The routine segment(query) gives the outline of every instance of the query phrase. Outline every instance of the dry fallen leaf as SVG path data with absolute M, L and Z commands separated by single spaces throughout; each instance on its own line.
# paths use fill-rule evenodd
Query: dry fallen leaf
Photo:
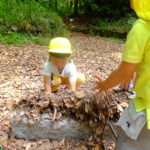
M 93 149 L 96 150 L 101 150 L 99 145 L 95 145 L 97 146 Z
M 41 109 L 43 109 L 47 107 L 48 107 L 48 106 L 50 102 L 48 101 L 46 101 L 42 102 L 42 101 L 39 103 L 37 104 L 39 105 Z
M 125 108 L 127 108 L 129 104 L 126 102 L 122 102 L 120 105 Z
M 28 125 L 31 126 L 32 126 L 36 123 L 35 122 L 33 119 L 29 119 L 28 121 Z
M 6 147 L 7 147 L 8 143 L 7 140 L 0 140 L 0 142 L 1 146 Z
M 76 91 L 75 94 L 76 98 L 81 99 L 85 97 L 86 95 L 84 91 Z
M 77 102 L 76 105 L 77 108 L 81 107 L 81 106 L 83 103 L 83 101 L 81 100 Z
M 84 119 L 84 115 L 80 113 L 79 112 L 79 116 L 80 120 L 83 120 Z
M 57 112 L 57 108 L 55 106 L 54 109 L 54 114 L 52 120 L 53 121 L 57 120 L 56 119 Z
M 100 126 L 96 128 L 96 134 L 99 135 L 102 133 L 102 127 Z
M 119 104 L 117 104 L 117 109 L 122 112 L 123 112 L 123 109 L 121 105 Z
M 92 113 L 92 106 L 91 105 L 86 103 L 85 106 L 85 112 L 88 113 Z

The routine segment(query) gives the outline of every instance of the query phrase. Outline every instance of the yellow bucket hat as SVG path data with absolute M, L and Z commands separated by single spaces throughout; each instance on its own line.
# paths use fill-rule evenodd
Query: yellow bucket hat
M 60 37 L 59 37 L 52 39 L 50 42 L 49 48 L 48 52 L 50 53 L 61 54 L 71 54 L 72 53 L 71 49 L 71 45 L 69 40 L 66 38 Z
M 150 22 L 150 0 L 132 0 L 134 9 L 136 13 L 138 16 L 139 17 L 145 20 L 149 20 Z

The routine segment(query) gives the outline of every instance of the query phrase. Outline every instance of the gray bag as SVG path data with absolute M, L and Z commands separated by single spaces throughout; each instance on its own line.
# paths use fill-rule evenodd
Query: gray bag
M 129 102 L 129 107 L 125 109 L 120 118 L 117 124 L 116 125 L 120 126 L 128 136 L 129 137 L 134 140 L 138 140 L 137 139 L 142 129 L 146 123 L 146 116 L 145 111 L 136 112 L 134 104 L 134 102 L 132 101 Z
M 118 129 L 119 136 L 118 137 L 116 144 L 116 149 L 114 150 L 150 150 L 150 130 L 147 129 L 146 124 L 140 133 L 139 136 L 137 140 L 133 140 L 129 138 L 121 128 Z

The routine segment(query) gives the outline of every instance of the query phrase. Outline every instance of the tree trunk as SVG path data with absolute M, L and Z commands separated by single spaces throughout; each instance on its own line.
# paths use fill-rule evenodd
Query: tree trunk
M 78 14 L 78 6 L 79 0 L 74 0 L 74 15 L 77 16 Z
M 58 3 L 57 0 L 55 0 L 55 9 L 56 11 L 58 7 Z

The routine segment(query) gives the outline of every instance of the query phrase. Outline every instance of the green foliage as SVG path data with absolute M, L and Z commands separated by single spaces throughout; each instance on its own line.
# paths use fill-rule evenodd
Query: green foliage
M 29 37 L 26 35 L 13 32 L 9 33 L 8 33 L 4 35 L 0 35 L 0 43 L 7 44 L 14 44 L 14 43 L 19 46 L 20 45 L 32 43 L 29 41 Z
M 67 14 L 73 14 L 73 6 L 74 8 L 73 2 L 74 4 L 73 0 L 38 0 L 39 3 L 48 9 L 51 9 L 57 12 L 62 15 Z
M 48 45 L 49 41 L 49 39 L 47 39 L 40 37 L 33 36 L 26 33 L 22 33 L 10 32 L 11 33 L 7 33 L 4 35 L 0 34 L 0 43 L 5 44 L 14 44 L 18 46 L 24 45 L 28 45 L 33 43 L 41 45 Z
M 136 19 L 134 16 L 130 15 L 128 15 L 128 17 L 120 19 L 116 21 L 111 21 L 110 23 L 110 21 L 106 19 L 102 19 L 98 17 L 92 20 L 92 22 L 89 28 L 89 33 L 91 34 L 95 34 L 100 35 L 106 37 L 113 37 L 122 38 L 126 38 L 127 33 L 129 32 L 132 26 L 132 25 Z
M 39 37 L 37 37 L 33 36 L 32 38 L 31 36 L 31 41 L 33 41 L 33 43 L 41 45 L 48 45 L 50 40 L 45 38 Z
M 0 32 L 3 36 L 6 32 L 22 32 L 29 33 L 35 35 L 41 34 L 43 35 L 48 34 L 51 36 L 65 36 L 67 33 L 67 31 L 63 22 L 61 18 L 53 11 L 44 7 L 39 3 L 34 0 L 22 0 L 24 1 L 18 0 L 10 0 L 12 1 L 5 0 L 1 0 L 0 5 Z
M 87 14 L 93 17 L 95 19 L 91 19 L 91 24 L 88 31 L 92 34 L 97 34 L 103 36 L 109 37 L 110 36 L 125 37 L 127 33 L 131 27 L 131 23 L 135 20 L 135 15 L 129 6 L 129 1 L 121 0 L 111 1 L 113 0 L 8 0 L 0 0 L 0 43 L 12 44 L 14 43 L 18 45 L 34 43 L 40 44 L 44 45 L 49 43 L 44 39 L 40 37 L 47 35 L 51 38 L 57 36 L 68 36 L 67 30 L 61 18 L 58 14 L 63 15 L 68 15 Z M 131 13 L 131 16 L 127 15 Z
M 94 0 L 36 0 L 45 7 L 48 8 L 50 8 L 58 12 L 59 14 L 64 15 L 75 15 L 76 13 L 78 14 L 82 14 L 86 12 L 88 7 L 89 7 L 90 3 Z
M 51 8 L 56 11 L 63 15 L 66 14 L 72 15 L 81 14 L 88 14 L 90 15 L 99 17 L 111 20 L 111 21 L 114 20 L 122 18 L 128 16 L 126 15 L 132 12 L 132 11 L 130 7 L 130 1 L 128 0 L 114 0 L 116 1 L 108 0 L 36 0 L 41 3 L 44 7 Z
M 110 38 L 105 38 L 103 39 L 107 40 L 111 41 L 109 40 L 114 41 L 119 43 L 124 42 L 125 42 L 126 39 L 123 39 L 115 37 L 108 37 Z
M 107 19 L 95 18 L 94 20 L 93 18 L 91 25 L 102 29 L 117 30 L 119 32 L 128 32 L 131 28 L 133 22 L 136 20 L 132 18 L 123 18 L 119 20 L 115 21 L 111 21 L 111 22 L 108 20 Z M 131 22 L 132 19 L 132 23 Z
M 96 16 L 98 16 L 102 18 L 106 18 L 112 21 L 112 20 L 116 20 L 127 16 L 127 14 L 132 13 L 132 11 L 130 7 L 130 2 L 129 0 L 125 1 L 127 0 L 114 0 L 116 1 L 108 0 L 92 0 L 92 1 L 89 6 L 89 10 L 90 14 L 92 14 Z

